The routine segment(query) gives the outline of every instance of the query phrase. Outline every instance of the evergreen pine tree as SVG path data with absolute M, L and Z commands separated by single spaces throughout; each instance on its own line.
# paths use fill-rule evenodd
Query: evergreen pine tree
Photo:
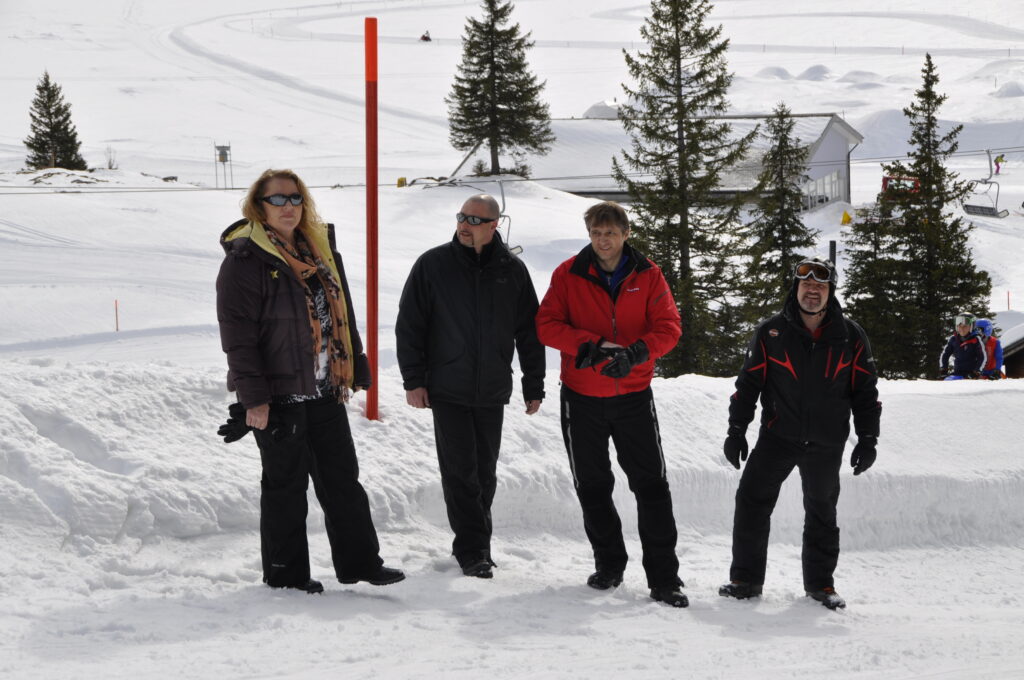
M 468 151 L 483 143 L 488 147 L 490 158 L 490 174 L 500 174 L 499 154 L 506 151 L 517 157 L 526 152 L 545 154 L 554 140 L 549 123 L 549 108 L 540 96 L 544 87 L 528 69 L 526 51 L 533 46 L 529 33 L 520 36 L 519 24 L 508 25 L 514 6 L 509 0 L 483 0 L 484 18 L 480 20 L 469 17 L 462 40 L 463 54 L 450 95 L 445 99 L 449 110 L 450 140 L 455 149 Z
M 941 134 L 937 113 L 947 96 L 935 92 L 939 79 L 930 55 L 926 55 L 921 88 L 915 92 L 915 101 L 903 111 L 911 126 L 909 161 L 884 165 L 885 175 L 895 178 L 879 197 L 878 221 L 857 220 L 852 226 L 849 242 L 851 253 L 845 293 L 851 313 L 871 332 L 874 323 L 883 324 L 884 332 L 871 335 L 881 375 L 894 378 L 930 377 L 935 373 L 938 356 L 953 329 L 953 318 L 958 311 L 969 311 L 981 316 L 989 316 L 988 303 L 992 284 L 987 272 L 976 269 L 968 242 L 973 225 L 952 213 L 950 207 L 965 196 L 968 186 L 944 166 L 944 161 L 957 150 L 960 124 Z
M 746 257 L 747 265 L 744 280 L 745 314 L 748 323 L 754 324 L 778 311 L 785 296 L 791 285 L 793 268 L 815 245 L 819 233 L 805 226 L 802 218 L 803 196 L 801 188 L 806 179 L 807 150 L 794 135 L 795 122 L 789 108 L 781 102 L 768 120 L 764 134 L 769 141 L 769 147 L 763 158 L 758 184 L 758 201 L 751 214 L 752 220 L 744 229 L 747 244 Z
M 722 186 L 723 173 L 741 162 L 757 130 L 734 140 L 730 125 L 715 117 L 727 112 L 726 94 L 732 79 L 725 60 L 729 40 L 721 38 L 722 28 L 704 25 L 712 7 L 709 0 L 652 0 L 650 14 L 640 30 L 648 48 L 633 55 L 625 51 L 625 61 L 635 85 L 624 87 L 628 102 L 620 107 L 621 122 L 632 138 L 631 148 L 613 161 L 613 175 L 633 196 L 634 240 L 662 269 L 676 299 L 682 319 L 683 337 L 677 348 L 658 361 L 658 374 L 669 376 L 695 372 L 711 375 L 733 375 L 740 364 L 745 341 L 734 305 L 737 279 L 731 257 L 738 245 L 739 200 L 717 198 L 713 193 Z
M 37 84 L 35 97 L 30 109 L 31 128 L 30 136 L 23 141 L 30 152 L 26 159 L 26 165 L 31 169 L 56 167 L 74 170 L 86 170 L 87 166 L 80 154 L 80 144 L 75 126 L 71 120 L 70 106 L 64 99 L 61 87 L 51 79 L 46 71 Z

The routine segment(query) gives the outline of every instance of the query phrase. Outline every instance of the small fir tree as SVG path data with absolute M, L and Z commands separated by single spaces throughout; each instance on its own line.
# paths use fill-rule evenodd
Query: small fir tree
M 676 299 L 682 319 L 684 337 L 676 348 L 658 361 L 658 373 L 667 376 L 698 372 L 710 375 L 732 375 L 740 365 L 745 341 L 736 308 L 736 278 L 732 257 L 738 247 L 739 199 L 721 199 L 715 194 L 722 186 L 724 172 L 735 167 L 743 158 L 757 130 L 735 140 L 730 125 L 717 117 L 729 110 L 726 94 L 732 79 L 725 60 L 729 40 L 721 38 L 722 27 L 705 25 L 712 4 L 707 0 L 652 0 L 650 14 L 640 30 L 648 48 L 635 54 L 623 52 L 634 86 L 624 86 L 628 102 L 620 107 L 621 122 L 632 139 L 631 148 L 613 161 L 613 175 L 632 194 L 635 241 L 662 269 Z
M 806 180 L 807 150 L 794 135 L 795 122 L 789 108 L 780 102 L 766 124 L 764 135 L 769 141 L 769 147 L 763 158 L 758 184 L 758 201 L 751 214 L 752 220 L 744 229 L 746 239 L 746 274 L 744 278 L 745 318 L 752 325 L 777 312 L 791 284 L 793 266 L 815 246 L 819 232 L 805 226 L 802 216 L 804 198 L 801 189 Z
M 490 157 L 490 174 L 500 174 L 499 154 L 510 152 L 518 162 L 517 167 L 523 170 L 522 155 L 528 152 L 544 155 L 555 138 L 550 129 L 548 105 L 540 99 L 544 86 L 529 70 L 526 56 L 527 50 L 533 46 L 529 33 L 521 36 L 518 24 L 508 25 L 514 5 L 508 0 L 482 0 L 484 15 L 481 21 L 471 17 L 467 21 L 462 41 L 463 53 L 450 95 L 445 99 L 449 111 L 450 141 L 457 150 L 470 151 L 482 143 L 488 148 Z
M 885 332 L 872 335 L 880 372 L 886 377 L 901 378 L 928 377 L 934 374 L 938 356 L 952 330 L 952 319 L 958 311 L 969 311 L 981 316 L 989 316 L 990 277 L 975 266 L 968 239 L 973 225 L 951 211 L 951 206 L 962 199 L 968 191 L 966 184 L 944 166 L 944 161 L 958 149 L 957 138 L 963 126 L 955 126 L 943 135 L 939 128 L 938 111 L 947 96 L 936 92 L 939 77 L 929 53 L 922 70 L 922 87 L 916 91 L 914 103 L 903 110 L 911 125 L 909 161 L 884 165 L 884 173 L 893 179 L 879 197 L 878 221 L 859 220 L 853 223 L 848 239 L 851 253 L 846 289 L 851 315 L 862 320 L 870 333 L 872 323 L 884 324 Z
M 51 79 L 46 71 L 37 84 L 35 96 L 30 109 L 31 127 L 30 136 L 23 141 L 29 151 L 25 164 L 31 169 L 38 169 L 56 167 L 74 170 L 86 170 L 87 166 L 80 153 L 80 144 L 75 126 L 72 122 L 70 106 L 64 99 L 61 87 Z

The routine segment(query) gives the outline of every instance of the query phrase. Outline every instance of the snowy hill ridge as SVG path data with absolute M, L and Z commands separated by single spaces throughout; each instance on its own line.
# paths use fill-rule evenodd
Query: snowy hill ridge
M 52 361 L 4 361 L 6 390 L 0 397 L 0 504 L 6 527 L 33 527 L 63 538 L 115 544 L 126 540 L 185 539 L 259 529 L 259 462 L 252 437 L 226 447 L 213 433 L 226 416 L 222 371 L 199 371 L 168 365 L 58 365 Z M 846 467 L 840 508 L 846 548 L 1016 544 L 1024 534 L 1018 499 L 1024 496 L 1024 461 L 1013 451 L 979 451 L 968 442 L 958 459 L 942 453 L 950 432 L 967 432 L 996 408 L 1015 413 L 1024 408 L 1024 384 L 1013 382 L 994 384 L 883 383 L 884 410 L 879 460 L 871 473 L 855 479 Z M 364 420 L 357 400 L 348 407 L 363 476 L 379 531 L 404 536 L 429 523 L 442 532 L 446 526 L 429 415 L 406 407 L 396 370 L 382 375 L 382 422 Z M 660 419 L 674 426 L 664 428 L 664 443 L 678 524 L 688 535 L 729 534 L 737 473 L 723 459 L 720 450 L 731 380 L 691 376 L 655 382 Z M 514 404 L 508 409 L 494 518 L 497 533 L 575 535 L 583 530 L 559 431 L 557 400 L 550 397 L 539 415 L 527 418 Z M 775 539 L 798 543 L 802 520 L 797 481 L 789 482 L 773 522 Z M 626 527 L 635 532 L 635 517 L 624 481 L 620 477 L 617 492 Z M 312 521 L 323 530 L 319 506 L 311 501 Z M 901 426 L 912 414 L 920 424 L 910 431 Z M 549 395 L 556 391 L 554 372 L 549 375 Z

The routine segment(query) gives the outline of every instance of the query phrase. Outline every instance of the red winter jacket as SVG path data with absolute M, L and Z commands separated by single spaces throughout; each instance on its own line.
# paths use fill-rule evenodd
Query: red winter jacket
M 625 243 L 623 255 L 630 258 L 627 275 L 614 291 L 610 290 L 598 271 L 591 246 L 587 245 L 580 253 L 564 262 L 553 272 L 550 286 L 541 303 L 536 320 L 537 335 L 542 344 L 561 350 L 561 382 L 568 388 L 585 396 L 605 397 L 640 391 L 649 387 L 653 375 L 654 361 L 674 348 L 681 334 L 680 315 L 662 271 L 652 262 Z M 634 367 L 627 377 L 616 379 L 599 374 L 601 366 L 576 369 L 574 363 L 578 348 L 586 342 L 598 342 L 603 339 L 625 346 L 642 339 L 649 350 L 649 360 Z

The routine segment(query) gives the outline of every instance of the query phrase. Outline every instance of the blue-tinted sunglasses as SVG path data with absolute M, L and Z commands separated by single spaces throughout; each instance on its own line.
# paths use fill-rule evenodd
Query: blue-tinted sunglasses
M 261 200 L 274 206 L 282 208 L 288 201 L 294 206 L 300 206 L 303 202 L 302 194 L 295 193 L 290 195 L 280 194 L 275 194 L 262 197 Z
M 485 218 L 472 215 L 468 215 L 460 212 L 455 215 L 458 223 L 468 222 L 470 225 L 477 226 L 484 223 L 496 221 L 497 218 Z

